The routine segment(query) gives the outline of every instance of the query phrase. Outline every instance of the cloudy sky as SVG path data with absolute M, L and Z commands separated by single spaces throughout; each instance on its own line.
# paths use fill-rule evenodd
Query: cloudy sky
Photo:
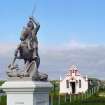
M 20 42 L 19 39 L 23 26 L 25 26 L 28 20 L 28 17 L 31 16 L 34 5 L 36 8 L 34 15 L 40 23 L 41 27 L 38 33 L 39 47 L 39 52 L 41 60 L 41 64 L 39 70 L 39 71 L 48 73 L 50 79 L 58 79 L 59 75 L 63 76 L 72 64 L 77 66 L 81 73 L 81 74 L 102 79 L 105 79 L 105 10 L 105 1 L 103 0 L 26 0 L 8 0 L 4 0 L 0 2 L 0 57 L 0 78 L 5 79 L 6 77 L 5 71 L 7 70 L 7 66 L 10 64 L 13 58 L 14 51 L 19 42 Z

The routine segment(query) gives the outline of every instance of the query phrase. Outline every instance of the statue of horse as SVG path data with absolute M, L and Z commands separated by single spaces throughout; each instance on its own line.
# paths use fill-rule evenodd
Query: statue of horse
M 15 52 L 15 56 L 13 61 L 11 65 L 9 65 L 9 67 L 11 70 L 15 68 L 16 70 L 16 67 L 14 67 L 15 65 L 14 66 L 16 59 L 23 59 L 25 64 L 29 63 L 27 64 L 30 65 L 33 60 L 36 66 L 35 70 L 36 68 L 37 72 L 40 64 L 40 58 L 38 54 L 38 44 L 37 37 L 36 35 L 39 29 L 40 25 L 37 24 L 33 19 L 34 18 L 30 18 L 29 22 L 27 23 L 27 27 L 23 30 L 20 38 L 21 42 L 18 46 Z M 29 72 L 29 69 L 26 68 L 26 71 Z
M 29 22 L 27 23 L 27 27 L 23 30 L 20 38 L 21 42 L 18 46 L 15 52 L 14 58 L 12 64 L 8 66 L 9 70 L 10 71 L 7 71 L 8 76 L 11 77 L 30 77 L 34 79 L 35 80 L 45 80 L 43 81 L 47 80 L 48 76 L 47 74 L 39 73 L 38 70 L 40 63 L 40 58 L 38 52 L 38 46 L 37 33 L 40 27 L 39 23 L 36 21 L 31 17 L 30 19 L 29 17 Z M 17 59 L 22 59 L 24 60 L 24 64 L 25 68 L 24 72 L 20 72 L 18 65 L 15 65 L 16 58 Z

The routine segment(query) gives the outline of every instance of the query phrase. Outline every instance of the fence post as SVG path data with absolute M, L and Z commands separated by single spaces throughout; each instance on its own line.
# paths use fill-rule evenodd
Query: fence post
M 84 94 L 84 98 L 86 101 L 86 91 Z
M 91 97 L 92 95 L 92 87 L 91 89 Z
M 87 89 L 87 99 L 89 94 L 89 93 Z
M 66 101 L 66 93 L 65 95 L 65 103 Z
M 95 95 L 95 87 L 93 87 L 93 92 Z
M 92 89 L 90 89 L 90 96 L 92 96 Z
M 73 103 L 75 100 L 75 95 L 73 93 Z
M 78 102 L 78 95 L 80 94 L 77 94 L 76 99 Z
M 94 86 L 92 89 L 92 96 L 94 93 Z
M 99 90 L 99 85 L 98 87 L 98 92 Z
M 95 86 L 95 93 L 97 93 L 96 88 Z
M 1 95 L 0 97 L 0 105 L 1 105 Z
M 76 97 L 74 93 L 74 102 L 76 99 Z
M 51 95 L 51 105 L 53 105 L 53 95 Z
M 93 94 L 91 95 L 94 95 L 94 87 L 92 88 Z
M 91 92 L 89 88 L 89 98 L 91 96 Z
M 90 93 L 91 94 L 89 89 L 88 92 L 88 97 L 90 97 Z
M 87 98 L 87 90 L 85 94 L 86 100 Z
M 70 104 L 71 102 L 71 92 L 70 94 Z
M 83 99 L 83 92 L 82 94 L 82 101 Z
M 95 94 L 94 87 L 93 88 L 93 96 Z
M 77 94 L 76 99 L 78 102 L 78 98 L 79 94 Z
M 98 93 L 98 85 L 96 88 L 96 89 Z
M 58 105 L 60 105 L 60 95 L 59 93 Z

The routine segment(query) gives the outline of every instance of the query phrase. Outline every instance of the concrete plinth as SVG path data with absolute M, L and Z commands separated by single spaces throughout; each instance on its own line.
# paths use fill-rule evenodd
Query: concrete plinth
M 50 82 L 33 81 L 7 81 L 9 82 L 5 82 L 2 86 L 2 89 L 6 92 L 7 96 L 7 105 L 49 105 L 49 91 L 50 91 L 52 86 Z

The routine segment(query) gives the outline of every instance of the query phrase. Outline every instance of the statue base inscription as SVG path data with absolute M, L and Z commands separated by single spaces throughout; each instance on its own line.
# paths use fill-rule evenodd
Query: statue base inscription
M 5 82 L 2 86 L 2 88 L 7 94 L 7 105 L 49 105 L 49 91 L 50 91 L 52 86 L 50 82 L 38 81 L 7 81 L 9 82 Z

